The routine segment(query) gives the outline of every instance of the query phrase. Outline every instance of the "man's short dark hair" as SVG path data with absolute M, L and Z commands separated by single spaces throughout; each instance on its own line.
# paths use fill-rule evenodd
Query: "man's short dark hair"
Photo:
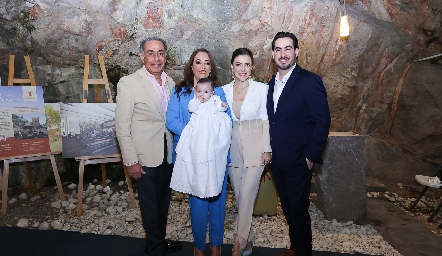
M 209 83 L 212 89 L 212 91 L 213 91 L 215 87 L 213 82 L 210 78 L 206 77 L 208 78 L 202 78 L 199 80 L 198 80 L 197 84 L 202 84 Z
M 275 46 L 275 41 L 280 38 L 283 38 L 288 37 L 292 39 L 294 48 L 297 49 L 299 49 L 298 44 L 298 40 L 296 36 L 293 33 L 289 32 L 278 32 L 275 36 L 272 42 L 272 51 L 274 50 Z
M 144 47 L 146 42 L 149 41 L 155 40 L 156 41 L 160 41 L 163 45 L 166 53 L 167 51 L 167 46 L 165 40 L 161 39 L 163 38 L 155 37 L 150 37 L 143 39 L 140 43 L 140 53 L 144 53 Z

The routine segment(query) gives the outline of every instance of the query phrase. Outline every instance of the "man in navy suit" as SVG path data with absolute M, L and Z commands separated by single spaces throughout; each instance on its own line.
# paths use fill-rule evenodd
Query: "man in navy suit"
M 331 121 L 326 92 L 322 80 L 318 75 L 301 68 L 295 63 L 299 52 L 298 41 L 295 35 L 289 32 L 278 32 L 272 42 L 272 56 L 278 69 L 277 74 L 270 80 L 267 102 L 267 110 L 270 126 L 271 147 L 273 152 L 271 166 L 284 214 L 289 226 L 289 232 L 291 247 L 280 256 L 297 256 L 312 255 L 312 241 L 311 220 L 308 210 L 310 203 L 309 199 L 313 166 L 315 163 L 322 164 L 322 156 L 328 136 Z

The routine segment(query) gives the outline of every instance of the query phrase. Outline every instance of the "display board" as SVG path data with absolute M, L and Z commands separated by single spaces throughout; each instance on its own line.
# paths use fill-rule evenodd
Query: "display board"
M 60 103 L 46 103 L 44 104 L 46 119 L 46 121 L 48 133 L 50 148 L 51 152 L 61 152 L 62 150 L 62 139 L 61 130 L 60 107 Z
M 47 153 L 51 152 L 50 150 L 44 105 L 42 86 L 0 86 L 0 157 L 11 157 L 35 154 Z
M 120 154 L 120 152 L 116 136 L 115 127 L 115 103 L 60 103 L 61 128 L 63 153 L 63 158 L 73 158 L 83 156 L 96 156 Z

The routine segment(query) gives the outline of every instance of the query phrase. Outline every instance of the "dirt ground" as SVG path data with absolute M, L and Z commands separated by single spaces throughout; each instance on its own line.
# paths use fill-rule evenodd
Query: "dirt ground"
M 411 205 L 418 196 L 423 188 L 423 186 L 405 186 L 401 187 L 396 184 L 386 184 L 387 189 L 390 194 L 395 193 L 407 200 L 401 201 L 397 201 L 395 204 L 419 221 L 429 229 L 440 236 L 442 236 L 442 210 L 435 216 L 432 222 L 427 221 L 433 211 L 438 205 L 442 197 L 442 189 L 429 188 L 426 192 L 422 201 L 426 201 L 427 204 L 423 203 L 418 203 L 415 208 L 411 208 Z

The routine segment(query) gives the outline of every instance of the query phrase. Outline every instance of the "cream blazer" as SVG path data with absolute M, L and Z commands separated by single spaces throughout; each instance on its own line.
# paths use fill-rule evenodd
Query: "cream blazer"
M 267 97 L 268 85 L 249 79 L 249 88 L 241 107 L 240 114 L 241 123 L 238 123 L 238 119 L 232 111 L 232 118 L 234 122 L 234 125 L 231 149 L 230 148 L 231 162 L 231 166 L 237 166 L 237 159 L 236 154 L 239 154 L 239 150 L 242 150 L 245 167 L 256 166 L 261 165 L 261 156 L 263 152 L 272 152 L 270 145 L 269 126 L 266 107 Z M 233 104 L 233 96 L 234 90 L 233 86 L 234 82 L 233 81 L 229 84 L 225 85 L 222 87 L 226 95 L 227 103 L 232 110 Z M 242 145 L 238 145 L 238 141 L 235 139 L 236 133 L 241 133 Z
M 123 159 L 124 164 L 130 164 L 138 161 L 142 166 L 150 167 L 154 167 L 158 166 L 162 163 L 164 155 L 164 135 L 166 135 L 168 155 L 167 156 L 167 162 L 172 164 L 172 149 L 173 145 L 172 134 L 166 129 L 165 120 L 160 102 L 155 90 L 148 77 L 144 66 L 132 74 L 121 78 L 117 85 L 115 120 L 116 133 Z M 167 76 L 167 85 L 170 92 L 175 83 L 171 78 Z

